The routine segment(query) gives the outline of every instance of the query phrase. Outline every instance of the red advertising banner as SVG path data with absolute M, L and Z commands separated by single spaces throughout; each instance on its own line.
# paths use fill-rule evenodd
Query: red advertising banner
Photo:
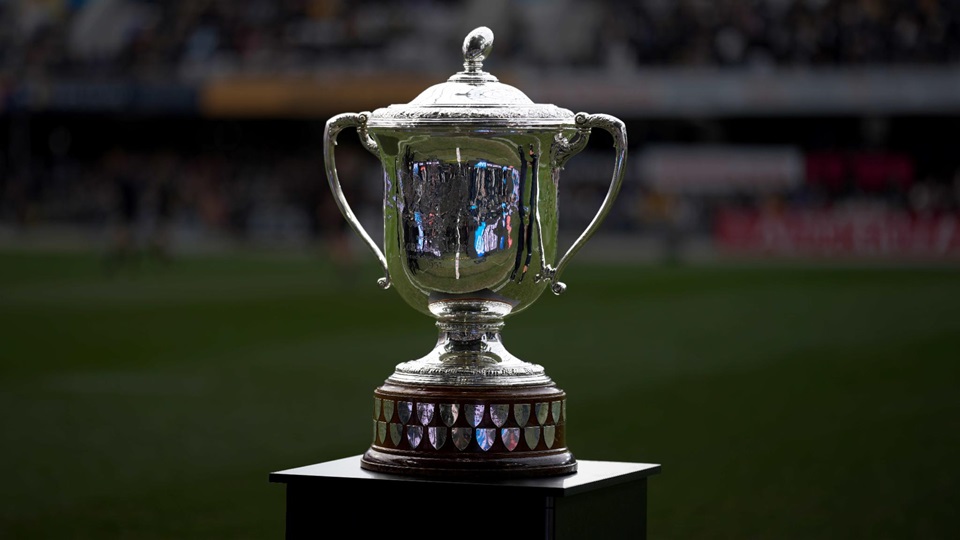
M 903 213 L 845 210 L 791 211 L 780 213 L 765 213 L 753 210 L 723 210 L 717 216 L 714 232 L 717 247 L 723 251 L 750 254 L 895 257 L 960 257 L 960 216 L 953 214 L 923 217 L 918 217 Z

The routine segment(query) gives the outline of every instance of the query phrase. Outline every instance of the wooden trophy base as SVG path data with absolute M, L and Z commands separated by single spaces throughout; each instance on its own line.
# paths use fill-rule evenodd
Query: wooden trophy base
M 455 478 L 512 478 L 558 476 L 577 472 L 577 462 L 566 446 L 566 394 L 552 383 L 537 385 L 509 387 L 414 386 L 389 381 L 374 391 L 373 444 L 361 457 L 361 467 L 365 470 L 402 475 Z

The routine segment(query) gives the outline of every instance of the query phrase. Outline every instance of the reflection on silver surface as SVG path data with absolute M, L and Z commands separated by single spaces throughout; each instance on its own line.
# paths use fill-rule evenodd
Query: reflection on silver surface
M 498 428 L 503 426 L 503 424 L 507 421 L 509 414 L 510 404 L 494 404 L 490 406 L 490 416 L 492 421 Z
M 435 409 L 435 405 L 431 403 L 418 403 L 417 405 L 418 417 L 421 424 L 425 426 L 429 424 L 433 418 Z
M 430 443 L 433 448 L 438 450 L 445 445 L 447 434 L 447 428 L 443 427 L 430 427 L 428 430 L 428 436 Z
M 379 417 L 381 409 L 381 405 L 382 399 L 378 397 L 374 397 L 374 419 L 379 419 Z
M 401 242 L 411 278 L 439 285 L 430 289 L 454 293 L 471 292 L 485 288 L 488 284 L 477 277 L 489 271 L 480 265 L 503 264 L 498 261 L 487 263 L 500 252 L 512 252 L 513 243 L 524 236 L 514 234 L 514 227 L 529 227 L 522 219 L 520 170 L 510 165 L 501 165 L 480 159 L 472 163 L 446 162 L 436 158 L 422 161 L 410 161 L 399 177 L 399 209 Z M 514 279 L 522 279 L 521 256 L 517 258 L 511 273 Z M 452 264 L 439 261 L 452 260 Z M 422 278 L 416 274 L 428 274 Z
M 377 441 L 379 444 L 383 444 L 386 442 L 387 432 L 387 422 L 381 421 L 377 421 L 377 430 L 378 434 L 377 437 Z
M 493 428 L 481 428 L 476 430 L 476 439 L 478 444 L 483 451 L 488 451 L 493 445 L 496 439 L 497 430 Z
M 411 425 L 407 427 L 407 439 L 412 449 L 416 449 L 419 445 L 422 439 L 423 435 L 423 427 L 419 425 Z
M 528 421 L 530 417 L 531 410 L 531 406 L 528 404 L 514 404 L 514 415 L 515 419 L 519 426 L 524 427 Z
M 455 423 L 459 416 L 459 404 L 445 404 L 441 403 L 439 406 L 441 419 L 446 426 L 450 427 Z
M 561 401 L 555 401 L 551 403 L 551 410 L 553 418 L 554 423 L 559 424 L 561 421 Z
M 457 427 L 451 429 L 451 437 L 454 444 L 459 450 L 464 450 L 469 444 L 472 438 L 473 432 L 472 428 L 467 428 Z
M 475 428 L 482 422 L 485 409 L 485 404 L 474 404 L 472 405 L 466 405 L 465 407 L 467 414 L 467 421 L 471 426 Z
M 541 428 L 539 426 L 523 427 L 524 439 L 528 447 L 528 448 L 532 450 L 536 448 L 539 443 L 540 439 Z
M 535 404 L 535 412 L 538 423 L 542 425 L 546 422 L 548 416 L 549 408 L 548 409 L 549 403 L 543 402 Z
M 513 451 L 517 446 L 520 440 L 520 428 L 514 427 L 506 428 L 501 429 L 501 438 L 505 446 L 509 451 Z

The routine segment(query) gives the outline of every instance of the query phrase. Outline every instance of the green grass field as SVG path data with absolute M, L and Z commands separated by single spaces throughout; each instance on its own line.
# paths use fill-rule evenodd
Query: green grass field
M 823 266 L 604 266 L 580 259 L 564 276 L 570 290 L 562 297 L 547 296 L 505 326 L 504 344 L 521 358 L 541 364 L 569 397 L 568 445 L 579 459 L 660 462 L 664 470 L 649 483 L 649 533 L 655 539 L 741 538 L 760 539 L 955 539 L 960 485 L 960 271 L 955 268 L 830 268 Z M 5 470 L 0 483 L 0 538 L 266 539 L 283 537 L 284 486 L 267 482 L 269 472 L 362 453 L 370 443 L 369 416 L 373 389 L 401 362 L 422 355 L 435 341 L 433 322 L 407 308 L 393 291 L 379 291 L 373 265 L 340 270 L 321 257 L 255 254 L 182 258 L 165 267 L 153 265 L 107 277 L 94 254 L 0 252 L 0 458 Z

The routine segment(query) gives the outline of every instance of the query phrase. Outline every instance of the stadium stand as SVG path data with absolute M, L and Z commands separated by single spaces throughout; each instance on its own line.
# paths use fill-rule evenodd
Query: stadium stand
M 603 234 L 648 238 L 671 254 L 682 239 L 735 253 L 826 254 L 942 257 L 960 254 L 956 217 L 960 206 L 960 165 L 947 135 L 960 127 L 960 4 L 954 0 L 906 0 L 608 1 L 573 5 L 569 2 L 381 1 L 223 1 L 63 0 L 0 2 L 0 131 L 5 134 L 0 160 L 0 224 L 9 240 L 27 229 L 84 230 L 88 239 L 117 227 L 132 208 L 121 201 L 135 196 L 142 237 L 160 219 L 179 244 L 210 238 L 301 245 L 339 229 L 325 192 L 320 155 L 322 124 L 331 114 L 403 102 L 458 69 L 459 41 L 465 30 L 481 22 L 496 29 L 497 45 L 487 68 L 540 102 L 616 115 L 627 121 L 631 136 L 630 171 L 623 198 Z M 608 179 L 607 139 L 596 135 L 587 151 L 567 168 L 561 204 L 571 235 L 588 221 Z M 375 220 L 379 196 L 377 161 L 355 158 L 358 207 Z M 114 179 L 119 160 L 137 182 L 122 190 Z

